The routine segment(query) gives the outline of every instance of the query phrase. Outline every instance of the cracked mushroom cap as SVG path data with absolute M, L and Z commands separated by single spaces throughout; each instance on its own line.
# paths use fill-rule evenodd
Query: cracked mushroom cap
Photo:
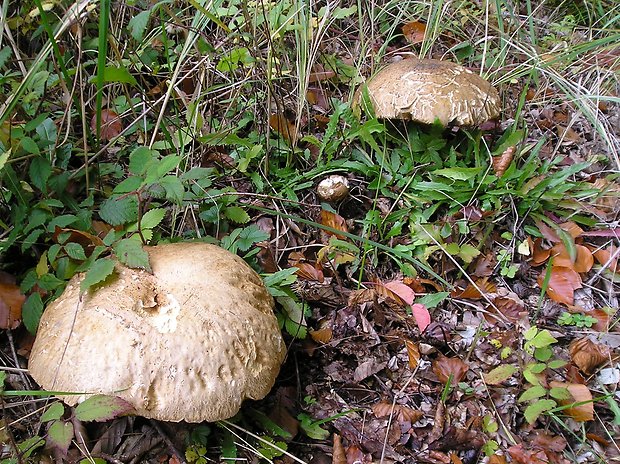
M 60 397 L 72 406 L 94 393 L 119 396 L 132 404 L 141 416 L 168 421 L 213 421 L 228 418 L 237 413 L 244 398 L 260 399 L 267 395 L 274 383 L 285 355 L 285 347 L 273 310 L 273 300 L 259 276 L 239 257 L 219 247 L 203 243 L 178 243 L 146 247 L 154 274 L 116 264 L 116 279 L 107 284 L 87 292 L 80 302 L 80 284 L 84 274 L 77 275 L 70 281 L 64 293 L 47 308 L 42 317 L 29 362 L 30 374 L 41 386 L 50 391 L 79 392 L 84 394 Z
M 390 64 L 377 73 L 366 85 L 370 99 L 374 107 L 375 115 L 380 118 L 409 119 L 430 125 L 437 119 L 445 126 L 452 124 L 463 126 L 474 126 L 500 115 L 500 101 L 498 92 L 488 81 L 464 67 L 450 62 L 430 59 L 407 59 Z

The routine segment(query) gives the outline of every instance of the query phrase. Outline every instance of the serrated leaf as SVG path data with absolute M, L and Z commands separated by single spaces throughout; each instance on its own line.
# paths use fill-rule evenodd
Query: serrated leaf
M 540 398 L 546 395 L 547 391 L 545 388 L 539 385 L 534 385 L 526 390 L 523 394 L 519 397 L 518 402 L 530 401 L 534 399 Z
M 255 223 L 241 230 L 238 237 L 237 241 L 237 245 L 238 249 L 245 252 L 245 251 L 249 250 L 251 246 L 255 244 L 269 239 L 270 235 L 266 232 L 260 229 Z
M 146 212 L 142 217 L 140 223 L 142 229 L 152 229 L 158 226 L 166 215 L 166 210 L 163 208 L 156 208 Z
M 47 437 L 47 445 L 58 450 L 64 457 L 67 454 L 69 447 L 74 436 L 74 428 L 72 422 L 56 421 L 49 426 Z
M 471 263 L 479 254 L 480 256 L 480 251 L 471 245 L 467 244 L 463 244 L 460 248 L 458 255 L 465 263 Z
M 143 147 L 138 147 L 132 151 L 129 157 L 129 171 L 133 174 L 137 176 L 143 175 L 146 171 L 157 152 L 152 150 L 147 147 L 141 146 Z
M 64 249 L 69 257 L 76 260 L 84 260 L 87 258 L 84 250 L 81 244 L 74 242 L 70 242 L 64 245 Z
M 512 365 L 507 364 L 498 366 L 487 373 L 483 376 L 486 383 L 490 385 L 496 385 L 500 384 L 509 378 L 517 371 L 516 367 Z
M 168 155 L 164 157 L 156 164 L 155 169 L 157 177 L 162 177 L 169 172 L 176 168 L 179 164 L 181 160 L 181 157 L 177 155 Z
M 145 269 L 151 273 L 151 270 L 148 253 L 144 249 L 142 245 L 139 241 L 132 239 L 123 239 L 114 244 L 113 247 L 115 254 L 119 261 L 129 267 Z
M 81 291 L 85 291 L 94 285 L 101 283 L 113 273 L 115 265 L 115 263 L 112 259 L 106 258 L 95 260 L 80 284 Z
M 556 401 L 549 399 L 544 399 L 531 404 L 526 408 L 524 412 L 524 416 L 526 420 L 529 424 L 533 424 L 538 418 L 541 414 L 552 409 L 556 407 L 557 405 Z
M 138 209 L 137 199 L 133 196 L 111 198 L 103 202 L 100 207 L 99 214 L 102 220 L 113 226 L 120 225 L 137 221 Z
M 135 409 L 132 405 L 122 398 L 103 395 L 93 395 L 77 406 L 75 410 L 76 418 L 82 421 L 94 421 L 101 422 L 110 420 L 120 416 L 127 415 L 135 413 Z
M 236 223 L 241 224 L 246 223 L 250 221 L 250 217 L 248 213 L 242 208 L 237 206 L 231 206 L 224 209 L 224 214 L 227 218 Z
M 60 402 L 56 402 L 49 406 L 45 412 L 42 415 L 40 420 L 43 422 L 47 422 L 52 420 L 56 420 L 60 419 L 63 415 L 65 411 L 64 405 Z
M 44 305 L 39 293 L 35 292 L 28 296 L 22 307 L 22 319 L 25 326 L 31 334 L 36 334 L 40 319 L 43 313 Z
M 29 176 L 33 185 L 41 191 L 45 193 L 46 189 L 47 182 L 52 172 L 52 167 L 50 163 L 47 159 L 42 156 L 34 158 L 31 162 L 29 168 Z
M 180 180 L 175 176 L 165 176 L 159 181 L 159 185 L 164 188 L 165 192 L 165 196 L 168 200 L 172 201 L 177 204 L 181 204 L 183 200 L 184 188 Z
M 149 21 L 151 10 L 142 11 L 130 19 L 128 26 L 132 37 L 139 42 L 141 42 L 145 32 L 147 26 Z

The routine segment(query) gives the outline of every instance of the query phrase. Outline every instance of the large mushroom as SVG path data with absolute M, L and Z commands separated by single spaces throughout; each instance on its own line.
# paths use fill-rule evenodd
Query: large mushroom
M 69 282 L 64 293 L 47 308 L 42 317 L 29 362 L 30 374 L 44 388 L 51 391 L 76 392 L 81 394 L 60 396 L 66 403 L 73 405 L 95 393 L 119 396 L 133 405 L 139 415 L 160 420 L 198 422 L 224 419 L 236 415 L 244 398 L 261 399 L 271 390 L 285 355 L 285 347 L 273 310 L 273 300 L 257 274 L 239 257 L 215 245 L 193 242 L 146 247 L 153 273 L 117 265 L 114 281 L 80 295 L 80 283 L 84 276 L 79 274 Z
M 426 124 L 433 124 L 437 119 L 445 126 L 452 124 L 460 126 L 474 126 L 498 116 L 501 108 L 499 95 L 496 89 L 486 80 L 462 66 L 450 62 L 431 59 L 407 59 L 387 65 L 381 70 L 365 85 L 377 118 L 409 119 Z M 359 91 L 356 100 L 360 99 Z

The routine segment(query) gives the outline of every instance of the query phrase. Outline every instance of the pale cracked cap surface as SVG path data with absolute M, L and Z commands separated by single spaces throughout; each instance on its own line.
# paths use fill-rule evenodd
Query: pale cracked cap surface
M 141 416 L 168 421 L 214 421 L 230 417 L 237 413 L 244 398 L 260 399 L 267 395 L 274 383 L 285 355 L 285 347 L 273 310 L 273 300 L 259 277 L 242 259 L 219 247 L 203 243 L 179 243 L 146 247 L 154 274 L 117 265 L 118 277 L 106 285 L 85 294 L 79 303 L 80 283 L 84 275 L 77 275 L 69 283 L 64 293 L 44 311 L 30 358 L 29 369 L 34 379 L 44 388 L 51 391 L 98 393 L 118 396 L 130 402 Z M 60 397 L 72 405 L 85 399 L 88 394 Z
M 445 126 L 452 124 L 463 126 L 474 126 L 498 116 L 501 108 L 499 95 L 496 89 L 486 80 L 462 66 L 450 62 L 430 59 L 407 59 L 388 65 L 371 78 L 366 87 L 377 117 L 382 118 L 409 119 L 430 125 L 437 119 Z

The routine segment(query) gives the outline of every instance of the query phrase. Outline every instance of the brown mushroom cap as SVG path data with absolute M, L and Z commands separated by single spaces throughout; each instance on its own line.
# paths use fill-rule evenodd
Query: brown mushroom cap
M 64 293 L 47 308 L 43 315 L 29 361 L 30 374 L 44 388 L 51 391 L 88 393 L 60 398 L 72 405 L 95 393 L 119 396 L 132 404 L 141 416 L 162 420 L 195 422 L 220 420 L 236 415 L 244 398 L 261 399 L 271 390 L 285 355 L 285 347 L 273 310 L 273 300 L 259 277 L 241 258 L 217 246 L 197 242 L 191 243 L 165 244 L 147 248 L 154 274 L 116 264 L 116 280 L 84 294 L 80 302 L 81 274 L 71 279 Z
M 370 79 L 366 86 L 377 117 L 382 118 L 409 119 L 430 125 L 437 119 L 445 126 L 452 123 L 464 126 L 474 126 L 499 115 L 500 109 L 500 100 L 497 90 L 486 80 L 462 66 L 450 62 L 428 59 L 407 59 L 388 65 Z

